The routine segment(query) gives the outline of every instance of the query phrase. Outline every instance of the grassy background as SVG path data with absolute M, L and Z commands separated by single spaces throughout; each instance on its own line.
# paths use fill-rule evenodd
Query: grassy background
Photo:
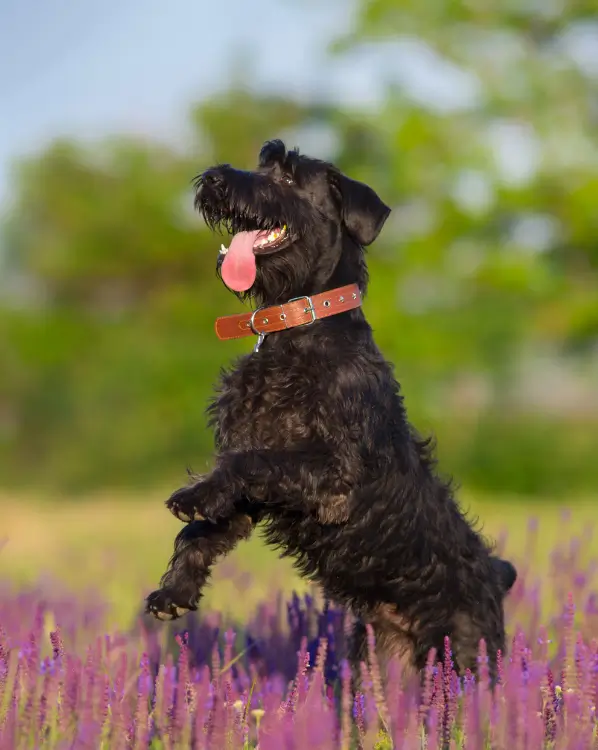
M 167 493 L 142 496 L 106 493 L 76 502 L 57 498 L 44 498 L 43 502 L 30 498 L 0 497 L 2 528 L 0 538 L 4 543 L 0 553 L 0 579 L 18 585 L 58 579 L 70 588 L 94 590 L 111 605 L 109 619 L 112 626 L 127 627 L 142 604 L 145 594 L 157 586 L 170 554 L 174 537 L 181 525 L 162 505 Z M 569 504 L 570 516 L 569 529 L 565 528 L 561 505 L 547 498 L 543 501 L 512 497 L 491 498 L 473 497 L 465 493 L 461 497 L 462 506 L 479 517 L 487 534 L 495 539 L 506 533 L 506 553 L 522 566 L 527 556 L 528 523 L 531 516 L 538 519 L 538 544 L 530 561 L 533 573 L 544 578 L 550 552 L 558 542 L 582 532 L 588 533 L 598 520 L 598 503 L 595 498 L 579 498 Z M 288 560 L 279 560 L 277 554 L 263 545 L 257 533 L 249 542 L 242 543 L 231 557 L 217 565 L 206 598 L 206 605 L 238 616 L 278 588 L 302 590 L 305 584 L 298 581 Z

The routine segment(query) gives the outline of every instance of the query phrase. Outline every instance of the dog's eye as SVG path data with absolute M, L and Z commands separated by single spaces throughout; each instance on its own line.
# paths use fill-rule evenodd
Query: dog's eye
M 282 179 L 285 183 L 290 185 L 294 184 L 294 180 L 289 176 L 288 175 L 284 175 Z

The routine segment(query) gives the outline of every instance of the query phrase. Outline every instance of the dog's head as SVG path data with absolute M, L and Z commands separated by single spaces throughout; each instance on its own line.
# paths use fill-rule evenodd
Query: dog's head
M 253 297 L 261 304 L 281 303 L 295 296 L 316 293 L 332 287 L 356 282 L 365 291 L 367 275 L 363 249 L 375 240 L 391 211 L 370 187 L 347 177 L 330 163 L 300 155 L 297 150 L 287 151 L 280 139 L 265 143 L 260 152 L 256 171 L 239 170 L 225 164 L 209 168 L 197 178 L 196 206 L 212 229 L 223 228 L 233 235 L 228 248 L 222 245 L 216 265 L 224 283 L 240 296 Z

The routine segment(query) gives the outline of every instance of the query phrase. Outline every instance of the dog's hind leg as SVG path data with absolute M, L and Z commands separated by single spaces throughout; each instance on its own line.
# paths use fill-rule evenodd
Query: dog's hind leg
M 347 657 L 351 671 L 351 675 L 352 691 L 354 695 L 362 689 L 362 663 L 368 666 L 369 661 L 367 635 L 367 631 L 365 623 L 362 619 L 357 618 L 353 623 L 347 646 Z
M 146 601 L 146 611 L 161 620 L 172 620 L 182 616 L 191 610 L 196 610 L 204 587 L 211 573 L 211 569 L 217 560 L 231 552 L 241 540 L 249 538 L 254 527 L 254 519 L 247 515 L 239 514 L 215 523 L 207 521 L 195 521 L 187 525 L 180 531 L 175 540 L 174 551 L 167 570 L 161 580 L 161 588 L 150 594 Z
M 414 645 L 409 622 L 399 614 L 395 606 L 387 603 L 379 605 L 367 614 L 367 621 L 373 629 L 376 661 L 383 681 L 387 678 L 390 661 L 394 661 L 402 676 L 411 679 L 419 673 L 416 664 Z M 361 677 L 361 662 L 371 665 L 371 656 L 366 623 L 363 619 L 356 619 L 351 636 L 348 657 L 352 667 L 354 684 L 359 684 Z

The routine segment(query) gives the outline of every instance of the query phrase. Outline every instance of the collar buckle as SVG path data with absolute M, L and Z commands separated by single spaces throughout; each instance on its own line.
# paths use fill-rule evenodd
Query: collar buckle
M 288 301 L 289 303 L 302 300 L 306 300 L 308 306 L 304 308 L 304 313 L 310 313 L 312 319 L 304 323 L 298 325 L 302 327 L 311 325 L 315 323 L 317 319 L 317 315 L 314 306 L 313 302 L 312 297 L 305 295 L 299 297 L 293 298 Z

